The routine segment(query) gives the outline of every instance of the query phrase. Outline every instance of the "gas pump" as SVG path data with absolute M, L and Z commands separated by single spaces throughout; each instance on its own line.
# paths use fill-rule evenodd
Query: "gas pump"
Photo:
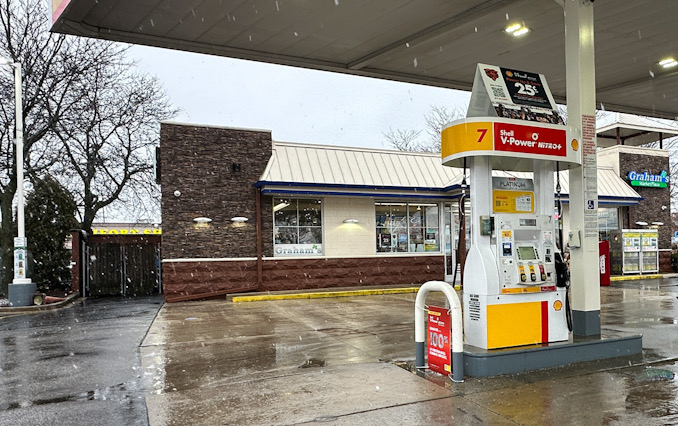
M 528 97 L 533 105 L 540 99 L 555 106 L 542 75 L 479 64 L 467 118 L 450 123 L 442 132 L 443 165 L 460 167 L 467 160 L 470 172 L 471 244 L 464 269 L 463 300 L 465 343 L 479 348 L 490 349 L 547 343 L 567 340 L 569 336 L 566 318 L 566 290 L 557 285 L 556 257 L 557 223 L 554 217 L 554 174 L 557 163 L 560 168 L 568 168 L 580 164 L 577 142 L 567 143 L 564 125 L 559 124 L 556 110 L 515 103 Z M 506 83 L 529 88 L 531 96 L 513 96 Z M 506 94 L 503 103 L 497 103 L 500 89 Z M 524 117 L 537 119 L 530 122 Z

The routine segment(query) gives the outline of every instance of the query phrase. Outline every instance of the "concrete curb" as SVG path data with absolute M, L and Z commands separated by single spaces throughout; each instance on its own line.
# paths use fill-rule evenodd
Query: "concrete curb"
M 231 301 L 235 303 L 245 302 L 262 301 L 290 300 L 299 299 L 333 298 L 336 297 L 362 296 L 395 294 L 412 293 L 416 293 L 419 289 L 418 285 L 417 287 L 408 287 L 384 289 L 386 288 L 368 289 L 345 290 L 335 291 L 322 291 L 298 293 L 270 294 L 261 294 L 237 296 L 232 296 Z
M 651 279 L 659 279 L 664 277 L 666 275 L 658 274 L 649 274 L 647 275 L 635 275 L 619 276 L 611 277 L 610 280 L 611 282 L 628 281 L 634 280 Z
M 36 305 L 16 307 L 0 307 L 0 314 L 19 314 L 32 313 L 51 310 L 60 308 L 72 303 L 75 299 L 79 298 L 79 293 L 74 293 L 67 296 L 65 300 L 59 302 L 43 305 Z

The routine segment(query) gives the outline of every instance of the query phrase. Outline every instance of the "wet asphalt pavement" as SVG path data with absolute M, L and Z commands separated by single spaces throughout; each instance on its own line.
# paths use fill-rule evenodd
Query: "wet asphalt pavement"
M 431 373 L 422 378 L 406 369 L 414 358 L 413 313 L 415 294 L 410 294 L 237 303 L 221 300 L 167 304 L 160 307 L 161 299 L 122 300 L 118 299 L 91 300 L 55 311 L 0 319 L 0 375 L 0 424 L 51 424 L 252 425 L 323 423 L 338 425 L 408 424 L 500 424 L 651 425 L 678 424 L 678 278 L 616 282 L 611 288 L 601 288 L 603 329 L 643 334 L 643 357 L 587 363 L 528 373 L 454 382 Z M 443 303 L 432 294 L 430 304 Z
M 138 348 L 162 303 L 162 296 L 153 298 L 125 299 L 120 298 L 80 300 L 71 305 L 55 310 L 0 318 L 0 425 L 148 425 Z

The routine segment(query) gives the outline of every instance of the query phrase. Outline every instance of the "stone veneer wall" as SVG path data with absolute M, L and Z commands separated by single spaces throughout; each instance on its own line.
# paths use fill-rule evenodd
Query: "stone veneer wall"
M 659 249 L 670 249 L 672 232 L 670 206 L 670 188 L 633 187 L 644 199 L 636 206 L 628 207 L 628 217 L 622 217 L 623 227 L 627 229 L 639 228 L 635 223 L 640 220 L 648 223 L 661 222 L 666 225 L 659 228 Z M 651 174 L 659 174 L 664 170 L 670 172 L 669 160 L 668 156 L 658 156 L 635 154 L 624 152 L 619 152 L 619 171 L 620 177 L 628 182 L 628 174 L 631 170 L 641 173 L 646 171 Z M 670 264 L 670 252 L 660 252 L 660 272 L 672 272 Z M 662 210 L 662 206 L 666 206 L 666 210 Z
M 420 284 L 430 280 L 440 280 L 444 275 L 444 259 L 442 255 L 432 256 L 391 257 L 294 259 L 268 258 L 263 261 L 263 282 L 261 288 L 256 288 L 257 274 L 257 260 L 237 260 L 178 262 L 168 261 L 163 264 L 163 275 L 166 297 L 170 298 L 180 296 L 233 290 L 256 289 L 260 291 L 273 291 L 358 286 Z
M 162 237 L 163 259 L 190 258 L 221 258 L 256 257 L 256 231 L 255 184 L 263 172 L 272 153 L 271 132 L 236 129 L 161 123 L 161 176 L 163 233 Z M 264 225 L 264 235 L 272 235 L 271 200 L 267 197 L 262 197 L 262 211 L 266 214 L 262 221 Z M 205 228 L 196 227 L 195 217 L 208 217 L 213 221 Z M 230 219 L 237 216 L 243 216 L 249 219 L 245 224 L 234 224 Z M 272 252 L 272 238 L 264 238 L 264 251 Z
M 160 154 L 163 232 L 162 239 L 162 259 L 236 258 L 257 256 L 256 207 L 256 190 L 254 186 L 263 172 L 272 154 L 271 132 L 261 131 L 168 123 L 161 123 Z M 214 277 L 210 268 L 199 262 L 194 267 L 202 273 L 185 276 L 176 273 L 177 269 L 171 264 L 163 263 L 163 285 L 166 295 L 183 293 L 197 275 L 203 280 L 201 287 L 216 288 L 222 287 L 220 277 Z M 264 255 L 272 253 L 272 234 L 272 209 L 270 197 L 262 197 L 263 251 Z M 212 220 L 207 227 L 198 227 L 194 221 L 195 217 L 206 217 Z M 233 223 L 230 219 L 237 216 L 247 217 L 248 221 L 244 223 Z

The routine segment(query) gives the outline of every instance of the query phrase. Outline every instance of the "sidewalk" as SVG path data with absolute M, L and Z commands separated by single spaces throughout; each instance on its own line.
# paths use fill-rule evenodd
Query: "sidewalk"
M 405 369 L 414 358 L 414 293 L 266 301 L 242 303 L 221 300 L 164 304 L 141 346 L 143 375 L 154 379 L 153 388 L 146 396 L 150 425 L 195 424 L 294 424 L 318 422 L 341 425 L 385 424 L 662 424 L 678 422 L 678 396 L 673 376 L 678 370 L 678 304 L 678 278 L 672 277 L 625 281 L 601 288 L 601 321 L 605 330 L 643 334 L 643 356 L 636 359 L 613 359 L 528 373 L 481 379 L 467 378 L 464 383 L 452 383 L 449 379 L 429 373 L 422 377 Z M 440 297 L 432 293 L 429 304 L 444 303 Z

